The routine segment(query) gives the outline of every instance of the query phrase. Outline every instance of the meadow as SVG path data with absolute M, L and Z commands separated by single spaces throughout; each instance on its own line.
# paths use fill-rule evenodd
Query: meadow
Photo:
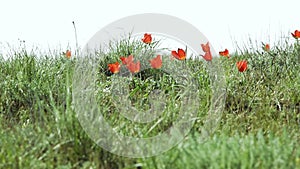
M 74 73 L 78 68 L 79 59 L 72 53 L 50 52 L 39 57 L 36 51 L 27 51 L 23 49 L 13 50 L 9 58 L 5 59 L 0 55 L 0 168 L 59 168 L 63 169 L 72 168 L 135 169 L 165 169 L 236 168 L 300 168 L 300 45 L 297 37 L 291 37 L 277 44 L 267 45 L 262 43 L 243 47 L 238 51 L 230 53 L 220 52 L 221 56 L 210 60 L 206 55 L 199 59 L 182 58 L 179 51 L 169 62 L 190 68 L 192 77 L 196 80 L 198 85 L 197 92 L 199 99 L 199 109 L 192 128 L 184 140 L 168 151 L 153 157 L 143 158 L 131 158 L 119 156 L 111 153 L 98 146 L 87 134 L 81 125 L 77 117 L 73 94 L 74 85 L 73 80 L 81 77 Z M 132 43 L 126 40 L 114 44 L 108 53 L 99 54 L 98 62 L 96 87 L 97 106 L 111 125 L 116 126 L 118 132 L 135 137 L 147 137 L 156 135 L 171 126 L 181 105 L 177 104 L 185 85 L 177 83 L 170 74 L 161 71 L 159 63 L 151 66 L 158 68 L 140 71 L 135 65 L 126 66 L 133 75 L 128 78 L 129 96 L 133 105 L 140 109 L 148 109 L 149 103 L 148 97 L 150 92 L 155 89 L 160 89 L 167 93 L 166 98 L 167 110 L 164 115 L 164 120 L 158 123 L 154 122 L 144 125 L 133 123 L 120 116 L 117 107 L 112 102 L 113 98 L 108 91 L 116 76 L 121 73 L 126 67 L 120 68 L 116 62 L 122 64 L 121 56 L 135 55 L 149 44 L 144 41 Z M 212 94 L 210 77 L 207 68 L 212 61 L 223 68 L 225 81 L 226 97 L 220 120 L 214 131 L 203 142 L 200 139 L 205 117 L 211 105 Z M 247 61 L 247 68 L 236 65 L 240 61 Z M 170 56 L 164 56 L 163 65 Z M 174 67 L 174 71 L 184 71 Z

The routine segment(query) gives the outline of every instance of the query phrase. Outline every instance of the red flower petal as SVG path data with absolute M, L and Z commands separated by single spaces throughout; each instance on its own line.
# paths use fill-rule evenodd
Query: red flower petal
M 266 44 L 264 48 L 265 51 L 270 51 L 270 45 L 268 44 Z
M 212 60 L 212 56 L 210 50 L 209 52 L 205 52 L 205 53 L 206 54 L 201 56 L 207 61 L 211 61 Z
M 133 55 L 129 55 L 128 57 L 120 57 L 120 58 L 122 62 L 122 64 L 126 65 L 130 63 L 131 62 L 133 62 L 133 58 L 134 60 Z
M 200 55 L 207 61 L 211 61 L 212 59 L 212 57 L 210 49 L 209 42 L 205 43 L 207 44 L 201 44 L 202 49 L 205 53 L 204 55 Z
M 299 30 L 295 30 L 294 33 L 291 33 L 294 38 L 296 39 L 300 38 L 300 31 Z
M 145 33 L 144 36 L 144 38 L 142 40 L 144 43 L 149 44 L 152 42 L 152 38 L 151 34 L 149 34 Z
M 206 52 L 210 52 L 210 49 L 209 42 L 205 43 L 207 44 L 201 44 L 202 49 L 206 54 Z
M 115 74 L 116 72 L 117 74 L 120 70 L 120 64 L 118 62 L 114 62 L 116 63 L 108 64 L 108 68 L 111 72 Z
M 162 60 L 161 55 L 157 55 L 157 57 L 150 60 L 151 67 L 155 69 L 160 69 L 162 66 Z
M 177 52 L 175 51 L 173 51 L 171 52 L 172 56 L 179 60 L 184 60 L 186 58 L 186 54 L 184 50 L 179 48 L 178 48 Z
M 71 57 L 71 51 L 69 50 L 67 50 L 65 54 L 65 55 L 69 60 Z
M 128 70 L 132 73 L 136 73 L 140 71 L 140 62 L 138 61 L 137 63 L 131 62 L 127 64 L 127 66 Z
M 182 60 L 186 58 L 186 54 L 184 50 L 182 49 L 178 49 L 178 54 L 180 58 L 180 60 Z
M 171 53 L 173 57 L 178 58 L 179 58 L 179 56 L 177 52 L 176 51 L 172 51 Z
M 241 61 L 238 61 L 236 64 L 237 67 L 240 72 L 244 72 L 247 68 L 247 61 L 245 60 Z
M 220 51 L 219 53 L 220 55 L 225 57 L 230 58 L 228 49 L 223 50 L 225 51 Z

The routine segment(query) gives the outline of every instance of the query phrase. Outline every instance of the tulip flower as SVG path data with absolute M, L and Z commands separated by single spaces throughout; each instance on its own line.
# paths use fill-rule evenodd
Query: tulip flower
M 294 38 L 296 39 L 300 38 L 300 31 L 299 30 L 295 30 L 294 33 L 291 33 Z
M 267 43 L 264 47 L 265 52 L 266 51 L 270 51 L 270 45 L 268 44 Z
M 133 62 L 128 63 L 127 66 L 128 70 L 132 73 L 138 73 L 140 70 L 140 62 L 139 61 L 135 63 Z
M 125 56 L 120 57 L 120 58 L 122 62 L 122 64 L 126 65 L 132 62 L 133 62 L 133 58 L 134 60 L 133 55 L 129 55 L 128 57 L 123 57 Z
M 230 58 L 228 49 L 223 50 L 225 51 L 220 51 L 219 53 L 220 55 L 225 57 Z
M 161 55 L 156 55 L 158 56 L 150 60 L 151 67 L 155 69 L 160 69 L 162 66 L 162 60 Z
M 69 60 L 71 57 L 71 51 L 69 50 L 67 50 L 65 54 L 65 55 Z
M 243 61 L 238 61 L 236 64 L 237 67 L 240 72 L 242 72 L 246 71 L 247 67 L 247 61 L 245 60 L 241 60 Z
M 186 54 L 184 50 L 180 48 L 179 47 L 177 51 L 178 52 L 174 51 L 171 52 L 172 56 L 179 60 L 184 60 L 186 58 Z
M 151 34 L 149 34 L 145 33 L 144 36 L 144 38 L 142 40 L 144 43 L 149 44 L 152 42 L 152 38 Z
M 205 54 L 204 55 L 200 55 L 207 61 L 211 61 L 212 59 L 212 55 L 210 49 L 209 42 L 205 43 L 207 44 L 201 44 L 201 46 L 204 53 L 205 51 Z
M 108 68 L 111 72 L 115 74 L 119 72 L 120 70 L 120 64 L 118 62 L 114 62 L 116 63 L 108 64 Z

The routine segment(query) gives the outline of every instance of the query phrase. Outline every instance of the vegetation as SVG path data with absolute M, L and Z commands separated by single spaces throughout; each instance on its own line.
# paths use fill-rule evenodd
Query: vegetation
M 79 59 L 75 56 L 56 54 L 40 56 L 33 52 L 29 53 L 23 49 L 16 51 L 8 59 L 0 58 L 0 168 L 128 168 L 176 168 L 180 169 L 187 168 L 300 168 L 300 64 L 300 46 L 297 38 L 295 43 L 284 43 L 275 45 L 267 50 L 259 49 L 244 49 L 236 53 L 230 54 L 230 58 L 225 57 L 213 58 L 213 62 L 218 63 L 224 69 L 226 88 L 226 98 L 220 121 L 214 133 L 204 140 L 200 139 L 206 113 L 211 105 L 210 100 L 212 94 L 210 77 L 207 71 L 208 61 L 200 59 L 170 60 L 176 65 L 190 67 L 192 77 L 198 82 L 199 108 L 193 128 L 183 141 L 170 150 L 157 156 L 146 158 L 129 158 L 115 155 L 101 148 L 88 136 L 78 120 L 72 95 L 73 89 L 73 78 Z M 164 72 L 159 69 L 146 69 L 134 74 L 128 78 L 129 96 L 133 105 L 142 110 L 149 108 L 148 95 L 155 89 L 164 90 L 167 109 L 164 115 L 165 120 L 157 125 L 156 121 L 143 125 L 132 122 L 121 116 L 116 106 L 111 100 L 115 99 L 104 89 L 113 90 L 114 79 L 119 76 L 108 70 L 107 65 L 117 61 L 121 63 L 120 56 L 127 56 L 131 54 L 138 56 L 149 43 L 123 41 L 112 45 L 110 52 L 103 54 L 98 59 L 97 78 L 96 84 L 97 105 L 112 126 L 123 126 L 117 128 L 118 132 L 131 136 L 147 137 L 156 135 L 171 126 L 181 105 L 176 106 L 181 97 L 186 84 L 178 83 L 170 72 Z M 242 72 L 237 69 L 236 62 L 247 59 L 248 69 Z M 162 56 L 163 60 L 163 65 L 170 56 Z M 122 72 L 124 66 L 118 73 L 125 76 Z M 184 71 L 177 68 L 171 71 Z

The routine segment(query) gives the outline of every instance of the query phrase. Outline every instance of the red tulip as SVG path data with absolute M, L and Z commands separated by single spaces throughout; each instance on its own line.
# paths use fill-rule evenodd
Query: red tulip
M 206 52 L 210 52 L 210 49 L 209 42 L 205 43 L 207 44 L 201 44 L 202 49 L 206 54 Z
M 161 55 L 157 55 L 157 57 L 150 60 L 151 67 L 155 69 L 160 69 L 162 66 L 162 60 Z
M 134 60 L 133 55 L 129 55 L 128 57 L 120 57 L 120 58 L 122 62 L 122 64 L 126 65 L 132 62 L 133 62 L 133 58 Z
M 240 72 L 244 72 L 247 68 L 247 61 L 245 60 L 241 61 L 238 61 L 236 64 L 237 67 Z
M 228 49 L 223 50 L 225 51 L 220 51 L 219 53 L 220 55 L 225 57 L 230 58 Z
M 128 70 L 132 73 L 136 73 L 140 71 L 140 62 L 138 61 L 137 63 L 131 62 L 127 64 L 127 66 Z
M 295 30 L 294 33 L 291 33 L 294 38 L 296 39 L 300 38 L 300 31 L 299 30 Z
M 120 64 L 118 62 L 114 62 L 116 63 L 108 64 L 108 68 L 111 72 L 115 74 L 116 72 L 117 74 L 120 70 Z
M 212 57 L 210 49 L 209 42 L 205 43 L 207 44 L 201 44 L 202 49 L 205 53 L 205 55 L 200 55 L 207 61 L 211 61 L 212 59 Z
M 71 51 L 69 50 L 67 50 L 65 54 L 65 55 L 69 60 L 71 57 Z
M 149 34 L 145 33 L 144 36 L 144 38 L 142 40 L 144 43 L 149 44 L 152 42 L 152 38 L 151 34 Z
M 267 43 L 264 47 L 265 52 L 266 51 L 270 51 L 270 45 L 268 44 Z
M 171 52 L 172 56 L 179 60 L 184 60 L 186 58 L 186 54 L 184 50 L 179 48 L 178 49 L 177 53 L 176 51 L 173 51 Z
M 205 55 L 200 55 L 207 61 L 211 61 L 212 59 L 212 57 L 211 52 L 205 52 Z

